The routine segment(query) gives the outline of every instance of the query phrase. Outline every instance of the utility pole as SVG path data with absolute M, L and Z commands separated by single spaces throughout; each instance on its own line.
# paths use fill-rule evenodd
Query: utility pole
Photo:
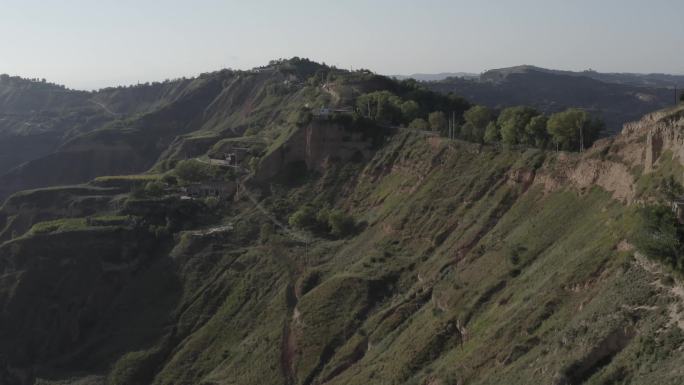
M 452 124 L 451 117 L 449 114 L 448 121 L 448 138 L 451 139 L 452 137 Z
M 580 149 L 580 153 L 583 152 L 584 147 L 583 134 L 584 122 L 579 122 L 579 131 Z
M 449 117 L 450 127 L 450 139 L 452 139 L 453 141 L 455 134 L 455 123 L 453 119 L 453 113 L 452 116 Z
M 451 119 L 449 116 L 448 123 L 448 134 L 447 136 L 450 140 L 451 138 Z
M 377 104 L 376 119 L 377 120 L 379 116 L 380 108 L 380 99 L 378 96 L 377 100 Z

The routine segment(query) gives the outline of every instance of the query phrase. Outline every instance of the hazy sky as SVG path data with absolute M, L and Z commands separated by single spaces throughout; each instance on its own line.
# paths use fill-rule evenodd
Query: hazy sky
M 476 1 L 446 0 L 252 0 L 246 1 L 186 0 L 0 0 L 0 73 L 44 78 L 75 88 L 93 88 L 187 76 L 227 67 L 243 69 L 265 64 L 272 58 L 301 56 L 343 67 L 366 68 L 385 74 L 433 73 L 466 71 L 471 72 L 522 64 L 576 70 L 684 73 L 684 0 L 480 0 Z

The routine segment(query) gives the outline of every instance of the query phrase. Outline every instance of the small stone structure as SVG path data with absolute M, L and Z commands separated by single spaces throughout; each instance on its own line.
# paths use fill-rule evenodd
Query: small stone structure
M 209 160 L 210 164 L 219 166 L 228 167 L 239 168 L 241 163 L 243 162 L 252 155 L 252 148 L 246 147 L 230 146 L 220 153 L 212 155 Z

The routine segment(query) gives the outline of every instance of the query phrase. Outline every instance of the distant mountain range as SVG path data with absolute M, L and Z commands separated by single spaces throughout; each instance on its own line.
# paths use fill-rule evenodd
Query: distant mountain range
M 608 133 L 615 133 L 620 131 L 624 123 L 638 119 L 645 114 L 674 104 L 676 100 L 674 87 L 684 88 L 684 76 L 660 74 L 601 73 L 593 71 L 578 72 L 554 70 L 526 65 L 487 71 L 475 78 L 451 77 L 435 81 L 425 81 L 425 85 L 431 90 L 446 93 L 453 93 L 464 97 L 472 102 L 496 108 L 519 105 L 530 105 L 546 113 L 551 113 L 570 107 L 578 107 L 583 108 L 599 116 L 607 123 Z
M 479 78 L 480 75 L 475 73 L 461 72 L 445 72 L 443 73 L 429 74 L 417 73 L 409 75 L 392 75 L 390 76 L 398 80 L 413 79 L 427 82 L 432 81 L 438 81 L 453 77 L 472 79 Z
M 644 87 L 668 88 L 679 87 L 684 87 L 684 75 L 680 75 L 653 73 L 648 74 L 632 73 L 603 73 L 592 70 L 578 71 L 569 71 L 549 69 L 528 65 L 519 66 L 497 69 L 484 72 L 481 76 L 476 76 L 484 80 L 494 80 L 504 78 L 511 74 L 519 73 L 540 72 L 549 74 L 592 78 L 603 82 Z
M 485 71 L 481 74 L 466 72 L 417 73 L 409 75 L 389 75 L 399 80 L 412 79 L 426 82 L 435 81 L 439 81 L 454 77 L 459 78 L 489 80 L 496 79 L 497 76 L 505 76 L 516 73 L 524 73 L 532 71 L 543 72 L 551 74 L 587 77 L 604 82 L 630 85 L 646 87 L 671 88 L 675 86 L 684 88 L 684 75 L 653 73 L 646 74 L 636 73 L 603 73 L 592 70 L 578 71 L 571 71 L 548 69 L 531 65 L 522 65 Z

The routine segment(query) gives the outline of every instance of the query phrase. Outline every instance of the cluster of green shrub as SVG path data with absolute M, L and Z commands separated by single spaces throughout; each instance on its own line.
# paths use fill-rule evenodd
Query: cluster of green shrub
M 553 114 L 548 117 L 531 107 L 521 106 L 506 108 L 498 112 L 492 109 L 479 105 L 471 108 L 463 114 L 464 123 L 457 126 L 454 132 L 454 136 L 464 140 L 482 143 L 501 143 L 509 145 L 521 145 L 542 148 L 551 148 L 570 151 L 580 150 L 589 147 L 595 140 L 599 138 L 605 126 L 600 119 L 593 117 L 584 110 L 572 108 Z M 445 135 L 450 134 L 442 128 L 441 132 Z
M 463 99 L 453 95 L 442 95 L 428 91 L 413 81 L 404 81 L 395 84 L 395 92 L 384 90 L 362 94 L 356 98 L 355 110 L 357 115 L 382 125 L 409 127 L 413 129 L 438 131 L 445 136 L 453 136 L 464 140 L 481 143 L 497 143 L 571 151 L 581 150 L 588 147 L 599 138 L 606 125 L 600 120 L 581 109 L 573 108 L 547 116 L 533 108 L 524 106 L 511 107 L 498 111 L 482 106 L 471 106 Z
M 295 228 L 307 230 L 318 233 L 329 234 L 335 237 L 345 237 L 353 233 L 357 227 L 356 222 L 353 217 L 341 210 L 325 208 L 317 208 L 312 205 L 303 205 L 289 217 L 288 223 Z
M 456 115 L 460 119 L 464 111 L 470 107 L 467 101 L 452 94 L 448 95 L 440 95 L 429 91 L 412 82 L 405 81 L 400 83 L 396 94 L 387 90 L 371 92 L 359 96 L 356 100 L 356 109 L 359 115 L 385 125 L 402 126 L 408 126 L 412 128 L 441 130 L 447 126 L 447 117 L 442 111 L 448 111 Z
M 322 65 L 315 68 L 307 68 L 313 75 L 309 77 L 308 84 L 316 86 L 333 82 L 348 86 L 363 85 L 371 87 L 378 91 L 366 92 L 354 97 L 354 116 L 365 119 L 364 125 L 371 121 L 380 126 L 408 127 L 413 129 L 438 131 L 445 136 L 453 136 L 464 140 L 481 143 L 497 143 L 571 151 L 581 150 L 590 146 L 601 134 L 605 127 L 601 120 L 580 109 L 572 108 L 547 116 L 533 108 L 524 106 L 510 107 L 499 111 L 482 106 L 473 106 L 464 99 L 453 94 L 445 95 L 431 91 L 413 79 L 399 81 L 378 75 L 366 70 L 359 70 L 350 72 Z M 310 115 L 299 111 L 290 117 L 291 121 L 299 124 L 308 122 Z M 296 64 L 307 63 L 305 59 L 294 58 Z
M 679 272 L 684 274 L 684 226 L 680 224 L 676 215 L 670 207 L 666 205 L 655 205 L 651 206 L 646 206 L 639 209 L 639 221 L 636 233 L 634 239 L 636 248 L 648 257 L 661 262 Z

